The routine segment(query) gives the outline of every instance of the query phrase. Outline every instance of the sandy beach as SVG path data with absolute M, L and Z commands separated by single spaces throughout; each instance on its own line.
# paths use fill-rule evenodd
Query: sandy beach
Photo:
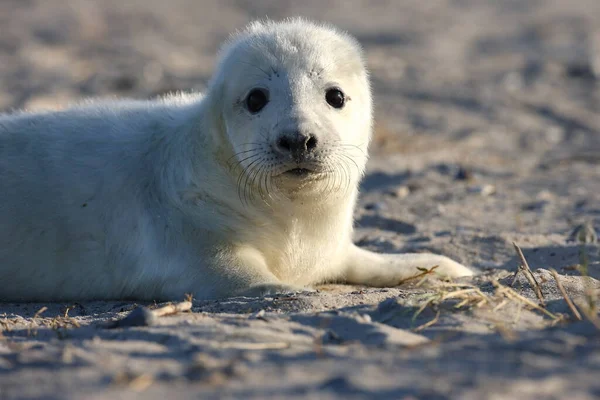
M 429 274 L 392 289 L 324 284 L 316 292 L 261 298 L 234 298 L 222 301 L 192 301 L 189 309 L 158 317 L 165 304 L 122 302 L 0 304 L 0 399 L 328 398 L 483 399 L 592 399 L 600 397 L 600 252 L 596 230 L 600 225 L 600 2 L 593 0 L 517 0 L 293 1 L 94 0 L 4 0 L 0 2 L 0 111 L 19 109 L 59 109 L 73 102 L 95 96 L 148 98 L 175 91 L 202 91 L 213 71 L 219 46 L 230 34 L 255 18 L 300 16 L 330 22 L 354 34 L 363 45 L 371 73 L 376 109 L 375 136 L 356 214 L 355 242 L 371 250 L 396 253 L 429 251 L 446 255 L 481 272 L 473 278 L 442 283 Z M 518 246 L 531 271 L 518 269 L 523 263 L 514 244 Z

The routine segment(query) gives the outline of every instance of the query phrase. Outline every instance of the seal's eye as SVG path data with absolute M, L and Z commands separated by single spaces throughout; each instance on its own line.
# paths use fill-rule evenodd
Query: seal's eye
M 332 88 L 327 90 L 325 98 L 326 98 L 327 103 L 333 107 L 338 109 L 342 108 L 345 104 L 345 96 L 343 92 L 339 89 L 337 88 Z
M 261 111 L 265 106 L 268 102 L 268 93 L 263 89 L 253 89 L 248 95 L 245 101 L 246 106 L 249 112 L 255 114 Z

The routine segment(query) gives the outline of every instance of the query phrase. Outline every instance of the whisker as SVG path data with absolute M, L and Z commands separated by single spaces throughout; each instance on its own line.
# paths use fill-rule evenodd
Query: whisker
M 244 204 L 248 205 L 246 193 L 246 186 L 249 176 L 248 178 L 249 173 L 253 170 L 253 166 L 262 159 L 259 156 L 258 158 L 250 162 L 245 168 L 242 165 L 242 170 L 239 175 L 237 181 L 238 191 L 238 195 L 240 199 Z M 244 183 L 242 186 L 242 181 Z M 244 178 L 246 178 L 245 180 L 244 182 Z
M 361 170 L 361 169 L 353 158 L 342 152 L 338 154 L 340 155 L 340 156 L 345 158 L 347 160 L 352 162 L 356 168 L 357 172 L 360 172 Z
M 232 171 L 234 168 L 235 167 L 241 167 L 243 171 L 243 163 L 247 161 L 247 160 L 251 160 L 254 158 L 259 157 L 262 155 L 260 154 L 253 154 L 241 160 L 234 163 L 234 162 L 229 163 L 228 165 Z
M 236 153 L 227 159 L 226 163 L 229 164 L 230 164 L 230 161 L 238 156 L 243 154 L 246 153 L 258 151 L 256 149 L 252 149 L 252 150 L 241 151 L 241 152 Z M 243 162 L 246 158 L 244 160 L 237 162 Z M 250 158 L 252 156 L 251 154 Z
M 262 177 L 261 176 L 260 182 L 261 188 L 263 183 L 264 183 L 264 185 L 266 196 L 270 197 L 269 189 L 268 185 L 269 179 L 270 176 L 269 171 L 272 166 L 271 164 L 266 164 L 265 170 Z M 263 200 L 265 200 L 264 197 Z
M 254 68 L 260 71 L 261 71 L 268 79 L 271 75 L 264 70 L 258 66 L 254 64 L 241 60 L 239 60 L 240 63 Z
M 253 145 L 257 145 L 262 146 L 266 144 L 262 142 L 248 142 L 246 143 L 245 143 L 234 146 L 234 148 L 236 148 L 244 146 Z
M 265 167 L 265 164 L 263 159 L 255 169 L 255 171 L 250 180 L 249 187 L 250 185 L 250 198 L 254 200 L 254 190 L 256 187 L 256 180 L 257 178 Z M 260 186 L 259 189 L 259 195 L 260 193 L 262 198 L 261 190 Z
M 252 176 L 258 168 L 262 165 L 263 160 L 262 156 L 261 158 L 255 161 L 248 166 L 247 171 L 246 178 L 244 182 L 244 197 L 246 200 L 246 204 L 249 204 L 248 199 L 248 197 L 246 196 L 249 183 L 251 183 L 251 178 Z M 252 192 L 252 186 L 250 186 L 250 193 L 248 194 L 250 199 L 251 199 L 253 195 Z M 258 162 L 258 164 L 255 163 Z

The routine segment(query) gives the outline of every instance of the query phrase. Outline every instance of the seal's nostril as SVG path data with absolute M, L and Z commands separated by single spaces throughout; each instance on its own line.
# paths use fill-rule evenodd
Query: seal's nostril
M 291 151 L 291 144 L 288 138 L 287 137 L 283 137 L 278 140 L 277 145 L 279 148 L 288 152 Z
M 317 141 L 316 137 L 311 135 L 306 142 L 306 148 L 309 152 L 315 149 L 317 145 Z

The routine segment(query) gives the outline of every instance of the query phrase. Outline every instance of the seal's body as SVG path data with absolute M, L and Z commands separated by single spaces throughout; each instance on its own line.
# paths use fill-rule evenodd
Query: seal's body
M 0 117 L 0 300 L 172 299 L 191 293 L 198 299 L 240 295 L 255 295 L 296 290 L 318 283 L 334 281 L 389 287 L 419 272 L 417 267 L 439 266 L 437 271 L 450 276 L 472 275 L 469 269 L 445 257 L 431 254 L 378 255 L 356 247 L 351 241 L 353 209 L 366 162 L 372 122 L 369 81 L 359 46 L 352 38 L 333 29 L 297 19 L 284 22 L 254 23 L 227 44 L 206 95 L 179 95 L 152 101 L 124 101 L 92 102 L 57 112 L 12 114 Z

